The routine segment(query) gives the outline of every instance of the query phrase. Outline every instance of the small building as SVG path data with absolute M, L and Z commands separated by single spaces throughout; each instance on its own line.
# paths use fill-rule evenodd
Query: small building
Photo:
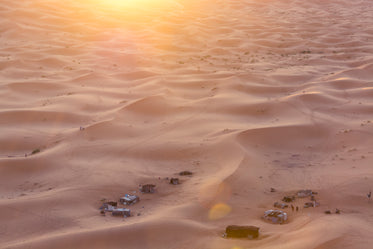
M 104 202 L 112 206 L 117 207 L 117 202 L 111 201 L 107 201 L 109 202 Z
M 229 225 L 231 226 L 227 226 L 226 230 L 225 235 L 227 238 L 246 238 L 253 239 L 258 237 L 259 235 L 259 227 L 253 226 L 247 226 Z
M 179 184 L 179 179 L 177 178 L 171 178 L 170 180 L 170 184 L 177 185 Z
M 297 192 L 297 196 L 301 198 L 302 198 L 315 195 L 318 193 L 316 192 L 312 192 L 314 191 L 307 189 L 309 190 L 301 190 Z
M 315 201 L 312 202 L 307 202 L 304 204 L 304 208 L 315 207 L 317 207 L 321 204 Z
M 155 189 L 154 189 L 156 185 L 150 184 L 145 184 L 147 185 L 142 185 L 141 190 L 142 193 L 154 193 L 155 191 Z
M 294 201 L 295 199 L 295 197 L 293 196 L 284 196 L 282 200 L 283 201 L 288 203 Z
M 188 176 L 194 174 L 192 172 L 188 171 L 183 171 L 179 173 L 179 175 L 184 176 Z
M 117 204 L 116 203 L 116 202 L 105 202 L 100 208 L 100 210 L 101 210 L 105 211 L 110 212 L 115 209 Z M 114 203 L 115 203 L 115 207 L 114 204 Z
M 124 205 L 130 205 L 134 204 L 140 200 L 141 199 L 137 196 L 135 195 L 131 195 L 127 194 L 125 196 L 120 198 L 120 203 L 122 203 Z
M 288 207 L 288 205 L 284 203 L 275 202 L 274 205 L 274 207 L 283 209 Z
M 130 217 L 131 216 L 130 211 L 130 209 L 122 208 L 117 208 L 113 210 L 112 209 L 112 214 L 113 216 L 117 216 Z
M 284 212 L 280 210 L 267 210 L 266 212 L 265 210 L 264 216 L 262 218 L 275 224 L 283 224 L 287 219 L 287 213 Z

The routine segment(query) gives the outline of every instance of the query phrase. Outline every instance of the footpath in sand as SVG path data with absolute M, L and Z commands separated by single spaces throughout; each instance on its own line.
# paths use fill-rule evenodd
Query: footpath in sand
M 373 243 L 373 202 L 366 197 L 373 186 L 373 5 L 371 0 L 266 0 L 262 1 L 246 0 L 167 0 L 136 6 L 115 5 L 114 1 L 86 0 L 54 0 L 12 1 L 0 0 L 0 248 L 61 248 L 93 249 L 110 248 L 236 249 L 240 248 L 291 249 L 369 249 Z M 303 201 L 298 199 L 294 204 L 302 208 L 297 212 L 285 209 L 289 216 L 287 224 L 275 225 L 261 219 L 265 210 L 272 209 L 274 202 L 301 189 L 313 189 L 320 207 L 303 209 Z M 101 215 L 98 209 L 102 199 L 115 200 L 127 193 L 138 192 L 139 184 L 156 184 L 155 194 L 140 194 L 140 202 L 130 207 L 133 217 L 123 218 Z M 260 227 L 260 238 L 253 240 L 224 239 L 222 235 L 227 225 L 252 225 Z M 193 176 L 180 177 L 181 185 L 171 185 L 164 179 L 184 170 L 192 171 Z M 336 208 L 341 210 L 340 214 L 333 213 Z

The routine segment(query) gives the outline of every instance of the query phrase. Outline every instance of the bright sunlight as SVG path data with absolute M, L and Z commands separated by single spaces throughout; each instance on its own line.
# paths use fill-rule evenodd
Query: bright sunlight
M 97 3 L 96 4 L 100 5 L 104 7 L 115 8 L 120 8 L 141 9 L 153 9 L 151 8 L 161 9 L 170 7 L 175 6 L 173 7 L 179 6 L 180 8 L 180 5 L 176 2 L 178 1 L 170 0 L 93 0 Z

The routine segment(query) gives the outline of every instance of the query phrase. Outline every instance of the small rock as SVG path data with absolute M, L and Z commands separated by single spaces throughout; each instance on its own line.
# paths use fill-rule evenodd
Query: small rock
M 276 192 L 276 189 L 275 188 L 271 188 L 270 191 L 271 192 Z
M 336 209 L 335 213 L 338 214 L 340 214 L 342 212 L 338 209 Z
M 323 213 L 327 214 L 331 214 L 331 211 L 329 210 L 327 210 Z

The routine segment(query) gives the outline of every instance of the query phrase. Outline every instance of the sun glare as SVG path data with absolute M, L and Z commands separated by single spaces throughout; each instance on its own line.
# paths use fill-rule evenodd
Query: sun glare
M 118 18 L 128 20 L 140 21 L 141 22 L 153 16 L 166 16 L 170 13 L 174 13 L 178 11 L 183 11 L 184 7 L 182 2 L 186 0 L 77 0 L 86 6 L 88 11 L 92 11 L 94 13 L 99 13 L 98 16 L 106 16 L 110 19 L 111 18 Z
M 137 9 L 141 9 L 158 8 L 156 9 L 162 8 L 178 5 L 177 1 L 171 0 L 96 0 L 97 4 L 108 7 L 115 8 L 124 8 Z

